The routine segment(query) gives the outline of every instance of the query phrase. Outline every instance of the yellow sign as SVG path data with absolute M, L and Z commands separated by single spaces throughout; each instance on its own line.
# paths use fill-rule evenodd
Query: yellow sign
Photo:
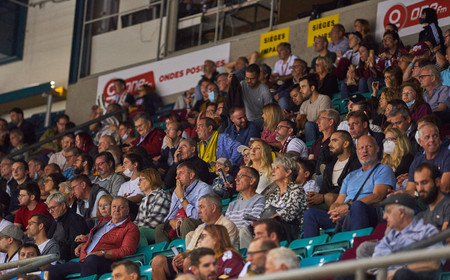
M 330 41 L 329 33 L 334 25 L 339 23 L 339 14 L 335 14 L 337 15 L 333 15 L 322 18 L 317 19 L 309 22 L 308 33 L 307 47 L 310 47 L 314 45 L 314 39 L 318 37 L 325 37 Z
M 260 58 L 264 58 L 273 56 L 278 55 L 277 51 L 277 47 L 279 43 L 285 42 L 289 42 L 289 27 L 261 34 L 260 39 L 260 47 L 259 54 Z

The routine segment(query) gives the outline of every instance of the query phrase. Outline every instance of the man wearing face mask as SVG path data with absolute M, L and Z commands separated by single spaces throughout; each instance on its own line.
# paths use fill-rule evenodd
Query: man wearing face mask
M 206 111 L 207 107 L 212 103 L 217 104 L 225 101 L 225 97 L 221 96 L 219 96 L 220 91 L 218 86 L 215 83 L 211 82 L 206 86 L 206 89 L 207 97 L 206 102 L 205 102 L 199 107 L 200 111 Z
M 140 189 L 138 185 L 140 172 L 143 166 L 143 161 L 140 155 L 132 153 L 129 153 L 124 156 L 122 168 L 123 170 L 123 175 L 131 179 L 121 185 L 119 190 L 116 196 L 122 196 L 131 202 L 136 203 L 140 203 L 145 195 Z

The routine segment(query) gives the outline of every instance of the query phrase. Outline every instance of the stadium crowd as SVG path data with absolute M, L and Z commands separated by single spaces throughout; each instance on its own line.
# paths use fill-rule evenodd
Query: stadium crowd
M 424 28 L 413 47 L 404 46 L 394 25 L 387 24 L 382 42 L 376 42 L 366 19 L 355 19 L 353 31 L 347 32 L 341 24 L 336 24 L 329 35 L 332 42 L 323 37 L 315 37 L 314 46 L 317 56 L 309 63 L 293 54 L 289 43 L 280 43 L 277 48 L 279 59 L 273 66 L 256 64 L 258 57 L 256 52 L 225 65 L 226 73 L 219 73 L 213 60 L 205 60 L 202 77 L 197 86 L 180 95 L 171 111 L 161 115 L 162 101 L 153 87 L 142 85 L 137 96 L 128 94 L 125 81 L 119 78 L 114 81 L 115 101 L 104 108 L 92 106 L 91 120 L 123 108 L 122 112 L 90 125 L 88 129 L 69 133 L 34 150 L 9 156 L 31 144 L 50 138 L 75 126 L 67 115 L 59 116 L 56 124 L 37 139 L 33 125 L 25 119 L 20 108 L 10 110 L 11 124 L 0 118 L 0 150 L 4 156 L 1 161 L 0 200 L 0 264 L 55 252 L 61 259 L 41 269 L 49 272 L 50 279 L 62 279 L 69 274 L 80 273 L 81 277 L 112 272 L 113 279 L 141 279 L 138 264 L 124 258 L 151 244 L 184 239 L 186 249 L 171 256 L 156 253 L 146 265 L 151 265 L 153 279 L 209 279 L 247 277 L 298 268 L 301 262 L 296 253 L 280 243 L 318 236 L 325 229 L 335 233 L 383 226 L 388 229 L 378 237 L 379 242 L 362 243 L 356 257 L 384 256 L 447 228 L 450 218 L 450 66 L 450 29 L 442 32 L 438 24 L 435 9 L 423 9 L 420 21 Z M 443 262 L 423 261 L 388 268 L 388 279 L 437 279 L 444 266 Z M 447 245 L 439 242 L 431 248 Z M 240 254 L 246 249 L 246 259 Z

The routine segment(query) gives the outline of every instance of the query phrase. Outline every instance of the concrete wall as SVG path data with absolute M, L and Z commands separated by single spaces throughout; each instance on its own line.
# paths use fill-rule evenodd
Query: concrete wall
M 23 60 L 6 64 L 0 66 L 0 86 L 1 92 L 6 92 L 22 88 L 28 85 L 47 82 L 52 80 L 56 82 L 56 87 L 62 86 L 67 86 L 68 80 L 73 28 L 75 1 L 66 1 L 59 3 L 54 3 L 48 2 L 39 7 L 29 8 L 26 26 Z

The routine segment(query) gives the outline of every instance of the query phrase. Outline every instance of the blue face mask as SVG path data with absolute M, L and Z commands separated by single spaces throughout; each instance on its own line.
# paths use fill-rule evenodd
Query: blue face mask
M 415 103 L 415 99 L 413 99 L 413 100 L 405 104 L 408 106 L 409 107 L 410 107 Z
M 213 91 L 208 93 L 208 97 L 209 101 L 214 102 L 215 102 L 218 96 L 218 93 L 217 93 Z

